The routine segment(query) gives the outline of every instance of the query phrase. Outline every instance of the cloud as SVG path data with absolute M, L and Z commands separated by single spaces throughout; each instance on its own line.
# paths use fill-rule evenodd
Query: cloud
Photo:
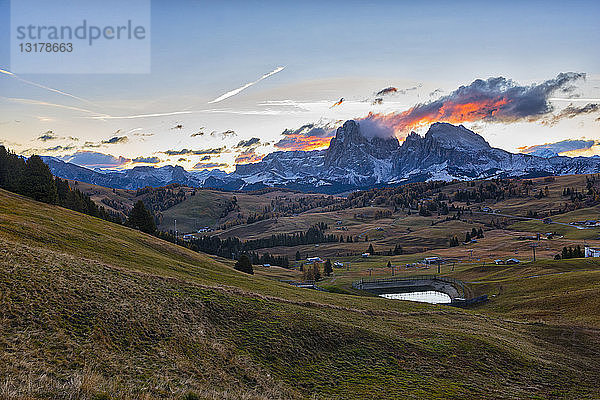
M 290 150 L 295 150 L 308 151 L 327 147 L 332 137 L 335 136 L 335 130 L 339 124 L 339 120 L 334 123 L 311 123 L 303 125 L 297 129 L 287 129 L 282 132 L 283 138 L 273 145 L 279 149 Z
M 531 121 L 537 121 L 553 111 L 553 107 L 549 101 L 551 94 L 557 91 L 566 92 L 573 90 L 573 83 L 585 78 L 585 73 L 561 73 L 555 78 L 541 83 L 528 86 L 519 85 L 512 80 L 501 77 L 495 77 L 485 80 L 477 79 L 468 85 L 460 87 L 450 94 L 433 101 L 418 104 L 406 111 L 388 114 L 377 114 L 371 113 L 363 120 L 369 120 L 392 129 L 397 133 L 405 134 L 411 130 L 438 121 L 456 123 L 481 121 L 485 122 L 506 123 L 524 120 Z
M 595 140 L 573 139 L 562 140 L 562 141 L 518 148 L 521 153 L 545 157 L 549 157 L 558 155 L 562 153 L 571 152 L 590 149 L 597 144 Z
M 341 99 L 336 102 L 332 105 L 331 104 L 330 108 L 333 108 L 341 105 L 345 100 L 343 97 Z
M 156 164 L 161 162 L 161 161 L 158 157 L 152 156 L 150 157 L 137 157 L 132 160 L 133 163 L 139 163 Z
M 100 143 L 105 144 L 116 144 L 125 143 L 129 141 L 128 137 L 126 136 L 116 136 L 109 139 L 105 140 Z
M 556 114 L 549 117 L 542 122 L 549 125 L 554 125 L 562 119 L 566 118 L 571 119 L 576 117 L 580 115 L 588 114 L 600 111 L 600 104 L 596 103 L 589 103 L 581 107 L 578 107 L 571 104 Z
M 179 162 L 184 162 L 189 161 L 187 159 L 182 157 L 183 158 L 179 158 L 178 161 Z
M 69 156 L 60 157 L 61 160 L 85 167 L 92 168 L 117 168 L 129 163 L 132 160 L 122 157 L 116 157 L 112 155 L 97 152 L 87 151 L 79 151 Z
M 255 137 L 254 137 L 247 140 L 242 140 L 234 147 L 237 148 L 247 148 L 259 145 L 260 143 L 260 139 Z
M 40 88 L 65 96 L 70 97 L 89 104 L 96 105 L 90 101 L 72 94 L 53 88 L 33 82 L 20 77 L 16 74 L 7 70 L 0 69 L 0 73 L 11 77 L 26 84 Z
M 170 156 L 187 155 L 196 155 L 215 154 L 219 154 L 225 151 L 225 146 L 220 148 L 205 149 L 197 150 L 191 150 L 187 149 L 177 150 L 168 150 L 161 152 Z
M 261 161 L 264 156 L 265 155 L 260 155 L 255 153 L 253 149 L 251 150 L 250 150 L 239 153 L 235 160 L 236 165 L 237 164 L 242 164 L 253 163 Z
M 36 139 L 45 142 L 51 140 L 59 139 L 59 137 L 54 134 L 52 130 L 48 130 L 48 131 L 44 133 Z
M 376 97 L 380 97 L 389 95 L 400 94 L 404 95 L 405 94 L 411 91 L 414 91 L 422 87 L 422 83 L 419 83 L 418 85 L 407 88 L 401 89 L 391 86 L 383 89 L 379 91 L 375 94 Z
M 281 66 L 266 74 L 265 74 L 258 79 L 252 82 L 246 84 L 236 89 L 229 91 L 213 100 L 208 102 L 209 104 L 216 103 L 238 94 L 244 90 L 275 74 L 281 72 L 286 66 Z
M 237 133 L 235 131 L 231 130 L 225 130 L 227 131 L 219 132 L 214 131 L 210 133 L 211 136 L 216 137 L 220 137 L 224 139 L 228 137 L 238 136 L 237 135 Z
M 382 96 L 395 93 L 399 90 L 395 87 L 388 87 L 379 91 L 374 95 L 377 96 Z
M 193 168 L 194 169 L 208 169 L 221 168 L 225 168 L 229 167 L 229 164 L 225 163 L 204 163 L 198 162 L 200 163 L 195 164 Z
M 75 149 L 75 146 L 71 145 L 62 146 L 60 145 L 56 145 L 58 146 L 50 147 L 42 150 L 45 152 L 52 152 L 65 151 L 69 151 Z
M 210 155 L 206 155 L 202 157 L 201 157 L 200 161 L 206 161 L 211 159 L 211 156 Z
M 205 135 L 204 128 L 203 126 L 202 128 L 200 128 L 198 132 L 191 134 L 190 137 L 194 137 L 201 136 Z

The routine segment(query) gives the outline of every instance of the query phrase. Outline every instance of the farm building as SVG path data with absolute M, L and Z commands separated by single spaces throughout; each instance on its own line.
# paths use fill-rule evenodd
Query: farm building
M 586 258 L 591 257 L 600 257 L 600 248 L 594 248 L 586 245 L 584 248 L 584 255 Z

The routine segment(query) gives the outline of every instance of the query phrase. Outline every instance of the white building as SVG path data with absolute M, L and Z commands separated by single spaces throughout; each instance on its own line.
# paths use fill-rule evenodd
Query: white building
M 584 254 L 586 258 L 591 257 L 600 257 L 600 248 L 593 248 L 589 246 L 586 245 L 584 248 Z

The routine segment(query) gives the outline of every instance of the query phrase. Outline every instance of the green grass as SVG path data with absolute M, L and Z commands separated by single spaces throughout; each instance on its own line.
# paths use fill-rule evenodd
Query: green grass
M 512 398 L 599 398 L 598 333 L 593 327 L 596 323 L 569 325 L 513 321 L 502 315 L 502 310 L 467 311 L 446 307 L 299 289 L 263 277 L 243 275 L 218 260 L 117 225 L 0 191 L 0 398 L 179 398 L 190 392 L 201 398 L 428 398 L 449 399 Z

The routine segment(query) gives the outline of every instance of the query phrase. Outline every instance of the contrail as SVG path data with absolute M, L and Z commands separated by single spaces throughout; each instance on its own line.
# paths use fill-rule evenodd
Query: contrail
M 66 92 L 39 84 L 25 79 L 11 72 L 6 70 L 0 69 L 0 73 L 10 76 L 24 83 L 56 93 L 73 98 L 78 100 L 92 105 L 97 105 L 92 102 L 83 98 L 76 96 Z
M 7 100 L 14 102 L 26 104 L 40 105 L 53 107 L 82 112 L 92 114 L 94 114 L 94 117 L 101 118 L 106 118 L 110 117 L 110 115 L 98 113 L 94 111 L 82 108 L 69 106 L 58 104 L 42 101 L 21 98 L 17 98 L 3 97 Z
M 216 103 L 238 94 L 249 87 L 254 85 L 267 78 L 277 73 L 282 71 L 286 66 L 281 66 L 268 73 L 262 76 L 255 81 L 246 84 L 241 87 L 234 90 L 228 92 L 209 102 L 209 104 Z
M 95 119 L 135 119 L 153 117 L 169 116 L 173 115 L 190 114 L 194 111 L 176 111 L 174 112 L 157 113 L 149 114 L 144 114 L 130 115 L 120 116 L 102 115 L 98 115 L 88 118 Z

